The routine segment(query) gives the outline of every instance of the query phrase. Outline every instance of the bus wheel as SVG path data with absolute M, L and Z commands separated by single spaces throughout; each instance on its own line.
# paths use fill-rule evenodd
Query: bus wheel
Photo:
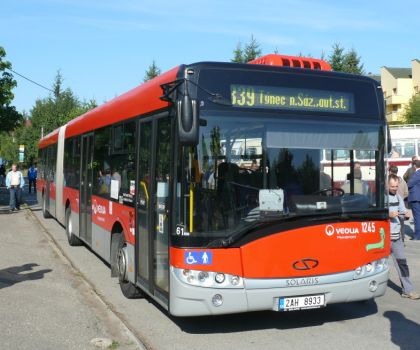
M 47 207 L 47 199 L 45 194 L 43 194 L 42 197 L 42 209 L 43 217 L 46 218 L 50 218 L 51 216 L 49 212 L 46 207 Z
M 65 214 L 65 221 L 66 233 L 69 245 L 72 246 L 78 246 L 82 244 L 78 237 L 73 234 L 73 226 L 71 218 L 71 208 L 67 206 Z
M 116 262 L 118 273 L 119 282 L 121 290 L 124 296 L 129 299 L 139 298 L 143 296 L 141 290 L 128 280 L 128 258 L 127 245 L 124 238 L 124 233 L 122 232 L 117 239 L 119 240 L 117 254 L 116 258 Z

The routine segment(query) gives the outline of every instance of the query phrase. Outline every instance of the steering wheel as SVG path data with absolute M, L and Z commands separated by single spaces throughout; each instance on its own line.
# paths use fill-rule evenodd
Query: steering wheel
M 339 196 L 343 196 L 345 193 L 345 191 L 343 189 L 335 187 L 331 187 L 329 188 L 324 189 L 314 192 L 313 194 L 317 195 L 318 194 L 325 196 L 329 193 L 331 193 L 331 196 L 335 196 L 333 195 L 336 194 Z

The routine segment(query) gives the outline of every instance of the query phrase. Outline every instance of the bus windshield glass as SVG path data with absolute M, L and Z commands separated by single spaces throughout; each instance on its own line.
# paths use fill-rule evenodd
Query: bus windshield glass
M 292 117 L 281 119 L 262 114 L 257 118 L 253 112 L 249 117 L 244 113 L 225 114 L 218 112 L 205 112 L 202 116 L 204 126 L 200 126 L 200 139 L 198 147 L 184 147 L 178 174 L 179 182 L 177 193 L 179 204 L 178 222 L 182 222 L 191 238 L 199 238 L 196 244 L 204 246 L 215 239 L 227 237 L 259 221 L 279 221 L 302 217 L 317 217 L 358 213 L 368 214 L 384 207 L 383 186 L 378 186 L 378 180 L 383 178 L 383 151 L 380 146 L 382 129 L 378 124 L 324 121 L 309 120 L 299 121 Z

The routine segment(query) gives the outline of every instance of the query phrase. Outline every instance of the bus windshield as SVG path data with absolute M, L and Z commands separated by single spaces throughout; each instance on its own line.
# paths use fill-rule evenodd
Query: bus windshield
M 177 196 L 180 208 L 177 221 L 183 223 L 191 238 L 201 237 L 199 246 L 218 238 L 227 237 L 256 222 L 270 220 L 279 221 L 289 218 L 316 216 L 322 217 L 334 214 L 369 213 L 383 208 L 383 186 L 378 186 L 378 180 L 383 177 L 383 152 L 379 146 L 382 129 L 378 124 L 342 122 L 288 119 L 241 114 L 229 115 L 207 112 L 202 117 L 204 126 L 200 127 L 200 141 L 197 147 L 184 147 L 179 171 Z M 368 166 L 360 167 L 357 157 L 362 158 Z M 346 155 L 345 161 L 339 159 L 342 154 Z

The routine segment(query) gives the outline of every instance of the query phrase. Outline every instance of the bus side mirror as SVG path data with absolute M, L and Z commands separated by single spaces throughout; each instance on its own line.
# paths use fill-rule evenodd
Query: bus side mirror
M 198 101 L 193 99 L 189 95 L 185 94 L 181 100 L 177 101 L 177 114 L 178 130 L 179 142 L 181 146 L 197 146 L 199 139 L 199 106 Z

